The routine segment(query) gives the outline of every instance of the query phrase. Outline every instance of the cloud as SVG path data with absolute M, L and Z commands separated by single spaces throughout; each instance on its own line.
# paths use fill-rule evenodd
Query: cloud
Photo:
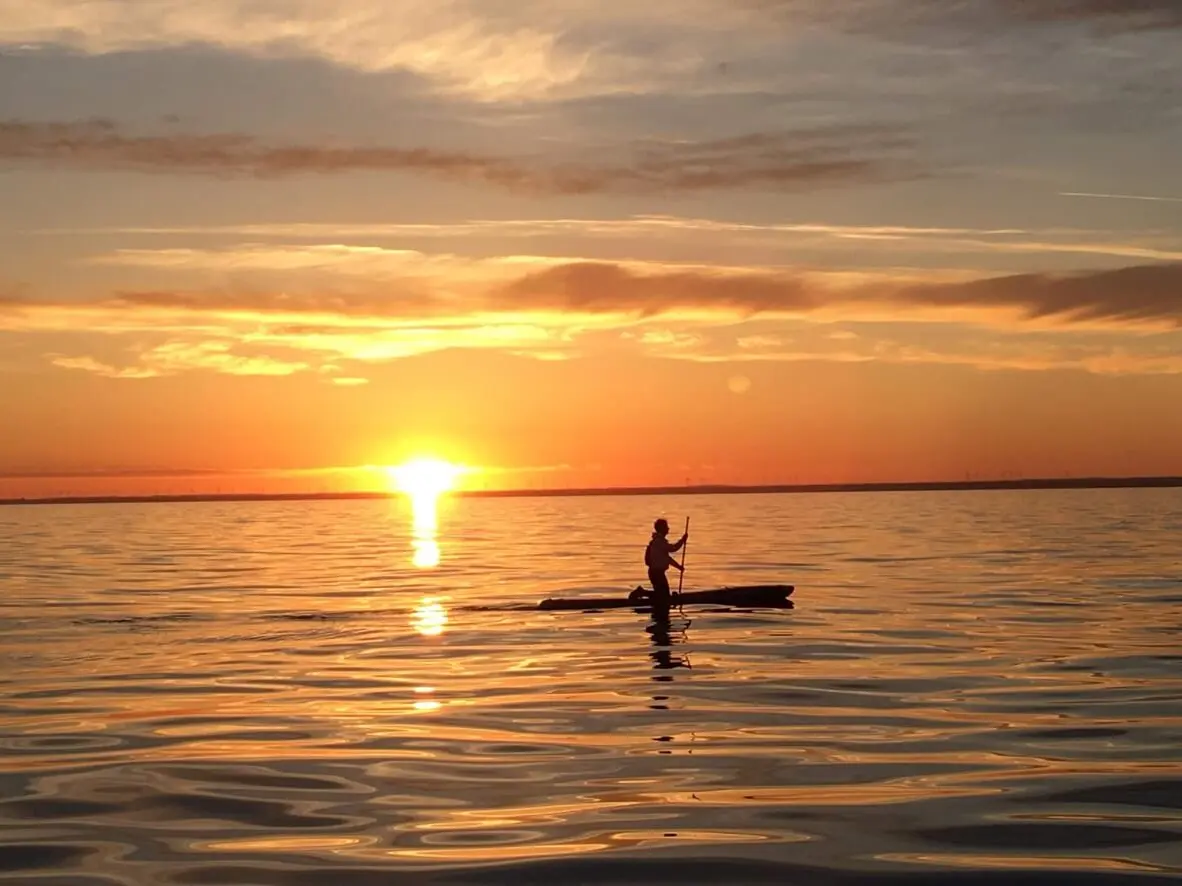
M 1182 203 L 1182 197 L 1142 195 L 1111 194 L 1084 192 L 1060 192 L 1060 196 L 1124 200 L 1129 200 L 1157 202 Z
M 967 281 L 899 282 L 866 274 L 846 285 L 832 283 L 843 275 L 760 272 L 660 270 L 642 274 L 614 264 L 588 262 L 545 269 L 528 275 L 510 285 L 503 294 L 507 302 L 571 310 L 596 311 L 632 311 L 646 316 L 688 307 L 729 311 L 748 316 L 763 313 L 808 313 L 842 305 L 873 309 L 885 307 L 1016 311 L 1026 319 L 1053 318 L 1066 322 L 1106 321 L 1159 321 L 1182 326 L 1182 263 L 1138 266 L 1089 273 L 1007 275 Z
M 20 45 L 57 44 L 92 54 L 204 45 L 260 57 L 311 56 L 327 59 L 341 66 L 368 71 L 405 71 L 418 75 L 442 90 L 459 91 L 484 98 L 542 94 L 580 79 L 589 62 L 589 49 L 562 40 L 561 15 L 556 11 L 547 16 L 544 3 L 517 15 L 474 0 L 298 0 L 281 5 L 235 0 L 207 0 L 198 5 L 132 0 L 43 0 L 34 6 L 17 0 L 0 0 L 0 41 Z
M 1182 28 L 1182 12 L 1176 0 L 849 0 L 841 4 L 823 4 L 810 0 L 746 0 L 749 6 L 757 10 L 775 12 L 797 22 L 815 22 L 873 32 L 931 26 L 959 29 L 1005 28 L 1018 24 L 1056 24 L 1091 23 L 1128 31 Z
M 247 321 L 254 319 L 308 323 L 318 317 L 335 317 L 376 318 L 406 316 L 429 317 L 445 309 L 445 304 L 436 294 L 418 291 L 412 280 L 387 291 L 377 291 L 372 287 L 358 293 L 317 290 L 312 292 L 260 291 L 245 289 L 208 292 L 176 291 L 124 291 L 98 304 L 130 317 L 139 311 L 146 319 L 156 313 L 167 323 L 178 317 L 219 314 Z
M 570 194 L 622 189 L 628 191 L 689 191 L 752 186 L 776 188 L 814 184 L 880 181 L 912 178 L 921 172 L 893 152 L 912 145 L 900 132 L 886 127 L 826 127 L 783 134 L 760 133 L 708 142 L 651 142 L 640 146 L 630 166 L 568 166 L 559 176 Z
M 189 269 L 306 271 L 328 268 L 366 275 L 371 275 L 395 268 L 404 268 L 411 263 L 428 264 L 429 257 L 412 250 L 390 249 L 374 246 L 356 246 L 340 244 L 320 244 L 298 247 L 244 244 L 233 249 L 207 250 L 188 248 L 156 249 L 123 249 L 90 258 L 89 263 L 99 265 L 143 267 L 166 269 Z
M 938 264 L 1015 271 L 1079 265 L 1094 267 L 1097 258 L 1114 267 L 1129 261 L 1182 261 L 1176 239 L 1161 231 L 1117 232 L 1101 230 L 946 227 L 895 225 L 843 225 L 812 222 L 738 222 L 705 218 L 648 215 L 623 218 L 571 218 L 463 221 L 429 224 L 268 224 L 197 227 L 36 229 L 18 232 L 25 235 L 93 237 L 100 234 L 203 237 L 246 236 L 263 240 L 213 248 L 127 248 L 89 256 L 82 260 L 95 265 L 179 271 L 265 275 L 301 271 L 301 281 L 312 281 L 322 290 L 340 286 L 340 278 L 440 277 L 444 273 L 457 282 L 518 273 L 523 265 L 554 265 L 593 257 L 602 261 L 625 256 L 658 260 L 665 256 L 724 253 L 751 266 L 807 265 L 833 261 L 835 255 L 862 268 L 877 266 L 895 271 L 909 260 L 930 267 Z M 468 255 L 435 252 L 441 239 Z M 383 247 L 374 241 L 397 242 L 398 248 Z M 349 238 L 369 242 L 364 245 L 339 242 Z M 329 242 L 303 243 L 310 238 Z M 532 255 L 513 251 L 528 248 Z
M 1034 22 L 1099 22 L 1130 30 L 1182 28 L 1182 6 L 1175 0 L 1003 0 L 997 6 L 1012 18 Z
M 1055 318 L 1067 321 L 1165 321 L 1182 328 L 1182 263 L 1128 267 L 1116 270 L 1061 275 L 1029 274 L 999 277 L 952 285 L 908 285 L 891 294 L 892 300 L 908 304 L 950 305 L 993 305 L 1018 308 L 1028 318 Z
M 760 133 L 700 142 L 650 140 L 629 145 L 619 162 L 500 157 L 430 148 L 293 145 L 269 145 L 244 134 L 127 135 L 112 121 L 44 122 L 0 120 L 0 161 L 40 163 L 59 167 L 273 178 L 295 175 L 358 172 L 390 172 L 429 175 L 447 180 L 485 184 L 523 193 L 572 195 L 605 192 L 685 192 L 750 187 L 777 189 L 911 178 L 920 173 L 897 152 L 908 143 L 901 131 L 860 125 L 823 127 L 784 133 Z
M 309 363 L 282 360 L 262 355 L 246 355 L 234 353 L 238 343 L 234 341 L 201 340 L 197 341 L 170 341 L 141 351 L 135 364 L 123 367 L 116 367 L 85 356 L 75 357 L 52 355 L 50 361 L 55 366 L 89 372 L 109 378 L 150 378 L 171 375 L 190 370 L 209 370 L 231 375 L 284 376 L 310 369 Z
M 57 470 L 0 470 L 0 480 L 66 479 L 110 478 L 194 478 L 224 476 L 229 474 L 248 473 L 221 470 L 180 468 L 162 468 L 158 469 L 138 468 L 111 468 L 84 470 L 63 469 Z
M 195 479 L 193 480 L 244 477 L 272 477 L 318 475 L 342 473 L 350 474 L 364 471 L 385 470 L 380 466 L 341 466 L 278 468 L 223 468 L 163 467 L 156 468 L 108 466 L 89 469 L 82 469 L 69 467 L 27 470 L 11 469 L 0 470 L 0 480 L 71 479 Z
M 732 326 L 696 326 L 688 333 L 675 321 L 655 322 L 648 330 L 623 333 L 649 356 L 711 364 L 809 362 L 867 363 L 956 366 L 992 371 L 1032 371 L 1069 370 L 1110 375 L 1135 374 L 1182 374 L 1182 331 L 1147 333 L 1131 337 L 1119 330 L 1089 330 L 1081 334 L 1019 326 L 992 329 L 959 324 L 853 323 L 856 333 L 845 324 L 758 318 Z
M 382 478 L 386 477 L 389 466 L 368 464 L 307 467 L 267 468 L 196 468 L 186 467 L 132 468 L 113 466 L 85 469 L 67 467 L 23 470 L 10 468 L 0 469 L 0 480 L 84 479 L 207 479 L 255 477 L 281 478 L 286 477 L 321 476 L 337 474 L 356 475 L 377 474 Z M 568 472 L 575 469 L 569 464 L 507 466 L 499 465 L 480 465 L 476 471 L 480 475 L 555 473 Z M 579 471 L 598 470 L 598 465 L 579 465 Z
M 409 292 L 403 292 L 399 277 L 384 281 L 360 294 L 248 290 L 123 292 L 103 300 L 48 303 L 12 298 L 0 301 L 0 328 L 73 328 L 76 324 L 116 332 L 151 328 L 203 330 L 220 318 L 227 322 L 309 337 L 336 329 L 446 331 L 511 323 L 529 327 L 535 317 L 603 315 L 605 324 L 665 315 L 712 317 L 715 321 L 761 315 L 802 316 L 839 311 L 846 317 L 945 317 L 967 309 L 978 315 L 1073 324 L 1104 322 L 1182 326 L 1182 262 L 1131 266 L 1110 270 L 982 276 L 954 275 L 833 272 L 641 262 L 574 262 L 502 260 L 488 263 L 496 270 L 482 279 L 474 272 L 462 297 L 447 291 L 447 266 L 436 280 L 428 275 L 412 278 Z
M 67 167 L 269 177 L 292 174 L 374 170 L 432 173 L 446 178 L 490 181 L 504 185 L 519 185 L 525 173 L 510 162 L 495 158 L 481 158 L 466 153 L 419 149 L 379 148 L 348 148 L 264 145 L 249 136 L 236 134 L 197 135 L 177 134 L 148 136 L 124 135 L 112 121 L 40 122 L 9 120 L 0 122 L 0 159 L 11 161 L 33 161 Z
M 200 371 L 237 375 L 314 374 L 330 384 L 359 384 L 364 366 L 447 349 L 483 349 L 542 359 L 562 359 L 624 347 L 659 356 L 700 360 L 834 360 L 967 363 L 1012 368 L 1084 367 L 1094 371 L 1175 371 L 1182 327 L 1182 263 L 1135 266 L 1109 271 L 1005 275 L 970 279 L 896 277 L 886 274 L 832 274 L 779 270 L 577 262 L 521 270 L 514 280 L 491 279 L 462 298 L 402 299 L 395 283 L 355 301 L 335 295 L 246 292 L 132 292 L 101 300 L 51 303 L 9 300 L 0 304 L 0 329 L 28 334 L 78 333 L 126 343 L 120 361 L 105 344 L 103 359 L 58 348 L 46 356 L 53 365 L 121 380 Z M 1016 336 L 1038 344 L 1002 350 L 989 340 Z M 1104 335 L 1102 346 L 1071 351 L 1072 344 Z M 950 329 L 977 336 L 963 348 L 950 338 Z M 1164 341 L 1164 349 L 1148 351 L 1150 343 Z M 939 338 L 950 342 L 942 349 L 931 346 Z
M 234 353 L 237 343 L 233 341 L 204 340 L 194 342 L 176 341 L 168 342 L 146 350 L 140 356 L 140 364 L 157 375 L 166 375 L 189 369 L 207 369 L 230 375 L 248 375 L 285 376 L 310 369 L 309 363 L 278 359 L 263 355 L 246 355 Z
M 120 379 L 145 378 L 201 371 L 233 375 L 290 375 L 315 372 L 327 383 L 347 386 L 365 383 L 358 367 L 448 349 L 486 349 L 542 359 L 562 359 L 571 355 L 576 337 L 586 330 L 611 327 L 620 321 L 615 316 L 563 316 L 556 312 L 454 312 L 431 317 L 405 312 L 363 311 L 354 306 L 343 312 L 324 302 L 294 304 L 282 295 L 269 307 L 259 294 L 247 294 L 238 305 L 229 296 L 205 300 L 185 294 L 146 293 L 146 298 L 130 294 L 97 302 L 45 303 L 10 303 L 0 306 L 0 329 L 27 334 L 87 336 L 94 340 L 123 341 L 122 358 L 98 360 L 87 354 L 52 352 L 45 356 L 52 365 Z M 103 344 L 103 352 L 111 354 L 111 344 Z
M 34 4 L 17 0 L 0 0 L 0 43 L 35 47 L 50 44 L 93 54 L 204 46 L 261 58 L 315 57 L 352 70 L 408 72 L 439 90 L 487 100 L 520 99 L 643 91 L 653 85 L 692 82 L 696 74 L 717 69 L 719 59 L 734 59 L 734 46 L 744 46 L 746 58 L 783 52 L 782 34 L 768 31 L 768 11 L 784 16 L 795 30 L 820 25 L 872 34 L 928 23 L 976 34 L 983 28 L 1018 24 L 1053 25 L 1084 21 L 1127 30 L 1179 27 L 1182 17 L 1175 0 L 846 0 L 840 4 L 806 0 L 681 0 L 674 4 L 639 4 L 622 0 L 589 0 L 555 3 L 545 0 L 492 3 L 485 0 L 293 0 L 282 5 L 238 0 L 206 0 L 198 5 L 134 0 L 42 0 Z
M 626 218 L 566 218 L 478 219 L 440 223 L 287 223 L 190 226 L 58 228 L 28 229 L 22 233 L 55 236 L 109 234 L 211 236 L 236 236 L 295 239 L 417 237 L 451 238 L 487 234 L 511 234 L 532 238 L 547 234 L 573 233 L 583 237 L 600 235 L 604 236 L 663 235 L 691 232 L 707 235 L 745 233 L 763 235 L 820 234 L 842 238 L 867 239 L 973 235 L 978 237 L 1030 235 L 1033 231 L 1022 228 L 985 228 L 890 225 L 842 225 L 807 222 L 760 223 L 665 215 L 634 215 Z M 348 247 L 326 246 L 313 248 L 343 249 Z M 1066 233 L 1080 234 L 1078 228 Z
M 232 277 L 239 285 L 231 292 L 213 292 L 200 296 L 176 291 L 126 292 L 118 297 L 146 304 L 182 306 L 198 300 L 263 310 L 327 311 L 388 314 L 398 312 L 432 313 L 435 306 L 442 308 L 497 279 L 515 279 L 527 268 L 559 264 L 572 259 L 526 255 L 474 257 L 375 246 L 262 244 L 245 244 L 223 249 L 121 249 L 84 259 L 88 265 L 141 268 L 182 273 L 187 281 L 200 273 L 222 279 Z M 261 292 L 252 297 L 244 281 Z
M 704 308 L 715 311 L 733 311 L 747 315 L 766 311 L 808 311 L 818 306 L 818 293 L 810 289 L 801 278 L 794 275 L 725 271 L 661 270 L 650 273 L 637 273 L 614 263 L 580 262 L 531 273 L 506 287 L 501 296 L 506 303 L 589 312 L 619 311 L 651 316 L 682 308 Z
M 50 364 L 67 369 L 74 369 L 93 373 L 107 378 L 148 378 L 158 376 L 158 372 L 151 368 L 134 366 L 122 368 L 115 367 L 86 356 L 80 357 L 55 356 L 51 355 Z

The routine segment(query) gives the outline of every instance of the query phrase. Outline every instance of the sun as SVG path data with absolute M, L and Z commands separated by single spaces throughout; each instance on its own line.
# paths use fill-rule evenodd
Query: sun
M 459 477 L 466 473 L 465 468 L 437 458 L 418 458 L 386 469 L 390 482 L 395 489 L 408 495 L 413 499 L 432 499 L 454 488 Z

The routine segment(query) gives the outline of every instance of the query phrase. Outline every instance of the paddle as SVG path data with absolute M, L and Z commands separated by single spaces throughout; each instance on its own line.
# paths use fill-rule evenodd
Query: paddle
M 684 575 L 684 569 L 688 546 L 688 534 L 689 518 L 687 515 L 685 526 L 685 534 L 687 538 L 686 542 L 682 550 L 683 554 L 681 563 L 683 568 L 679 572 L 679 579 L 678 594 L 681 595 Z

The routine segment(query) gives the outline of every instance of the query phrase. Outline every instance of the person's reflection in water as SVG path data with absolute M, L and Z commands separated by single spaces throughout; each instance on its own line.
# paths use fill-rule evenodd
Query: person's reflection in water
M 668 610 L 659 611 L 654 609 L 652 620 L 646 629 L 650 634 L 654 648 L 649 657 L 655 662 L 654 669 L 667 670 L 690 667 L 688 657 L 683 653 L 675 653 L 671 647 L 684 643 L 684 629 L 680 638 L 674 639 L 672 632 L 672 624 Z M 672 682 L 673 676 L 667 674 L 654 676 L 653 680 L 661 682 Z
M 653 608 L 651 622 L 643 629 L 649 632 L 654 648 L 649 654 L 656 671 L 670 671 L 678 667 L 690 667 L 688 653 L 673 651 L 674 646 L 686 643 L 686 628 L 688 623 L 681 628 L 681 636 L 675 639 L 673 635 L 673 621 L 670 621 L 668 608 Z M 657 710 L 669 710 L 669 705 L 663 703 L 669 701 L 669 696 L 654 696 L 650 708 Z M 651 678 L 657 683 L 673 683 L 673 675 L 669 673 L 658 673 Z
M 652 677 L 653 682 L 664 683 L 672 683 L 674 678 L 671 671 L 678 668 L 693 668 L 686 653 L 674 651 L 673 647 L 685 643 L 685 629 L 688 625 L 688 621 L 680 628 L 680 636 L 675 638 L 669 610 L 665 608 L 653 608 L 652 619 L 645 629 L 651 636 L 653 650 L 648 654 L 654 663 L 653 668 L 659 672 Z M 652 710 L 665 711 L 669 710 L 669 696 L 665 694 L 655 694 L 651 696 L 652 702 L 649 706 Z M 652 739 L 657 742 L 668 743 L 674 741 L 674 736 L 663 734 Z M 662 749 L 659 754 L 671 754 L 672 750 Z

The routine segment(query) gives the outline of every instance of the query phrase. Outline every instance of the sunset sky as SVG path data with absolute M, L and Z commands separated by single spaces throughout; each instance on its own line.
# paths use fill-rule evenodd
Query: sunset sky
M 617 0 L 201 0 L 0 0 L 0 496 L 382 488 L 387 466 L 421 454 L 481 467 L 470 482 L 489 487 L 931 480 L 1017 476 L 1182 474 L 1182 5 L 1176 0 L 692 0 L 640 3 Z

